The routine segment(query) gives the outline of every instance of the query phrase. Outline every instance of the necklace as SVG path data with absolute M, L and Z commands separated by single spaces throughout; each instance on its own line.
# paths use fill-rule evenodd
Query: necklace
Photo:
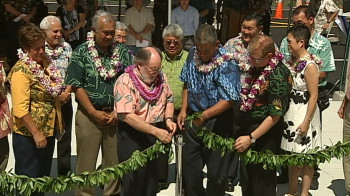
M 234 46 L 235 50 L 233 54 L 233 58 L 237 61 L 238 65 L 239 68 L 244 72 L 248 71 L 250 68 L 251 67 L 249 63 L 248 52 L 248 51 L 244 46 L 243 40 L 241 32 L 238 37 L 234 38 L 234 40 L 232 44 Z
M 290 62 L 287 63 L 293 75 L 297 74 L 295 73 L 300 73 L 306 66 L 308 61 L 314 61 L 315 63 L 318 67 L 322 67 L 323 64 L 321 59 L 315 55 L 313 54 L 308 54 L 301 58 L 300 58 L 293 64 Z
M 221 65 L 224 61 L 227 61 L 233 59 L 233 54 L 231 53 L 227 53 L 219 57 L 213 57 L 210 63 L 206 64 L 203 64 L 197 52 L 197 50 L 194 55 L 194 61 L 196 66 L 198 70 L 199 71 L 204 73 L 208 73 L 210 72 Z
M 129 74 L 129 76 L 131 79 L 136 88 L 140 93 L 141 97 L 145 99 L 147 101 L 152 101 L 157 100 L 160 96 L 162 92 L 163 88 L 163 78 L 161 73 L 158 73 L 157 80 L 156 78 L 156 83 L 154 84 L 154 88 L 150 91 L 149 91 L 144 87 L 140 81 L 140 79 L 135 75 L 134 70 L 136 67 L 136 65 L 131 65 L 125 69 L 125 72 Z
M 92 59 L 95 63 L 96 69 L 100 74 L 101 77 L 105 80 L 114 78 L 117 74 L 123 68 L 123 64 L 119 61 L 118 48 L 119 50 L 118 44 L 116 41 L 113 45 L 113 50 L 112 55 L 110 58 L 111 62 L 109 63 L 113 66 L 111 69 L 107 70 L 105 66 L 102 63 L 102 58 L 98 56 L 98 52 L 95 46 L 94 36 L 94 32 L 90 31 L 87 35 L 88 50 L 90 54 Z
M 61 55 L 65 49 L 64 42 L 55 47 L 55 49 L 51 49 L 48 43 L 46 41 L 45 44 L 45 52 L 49 57 L 51 59 L 57 59 L 60 55 L 61 57 Z
M 270 60 L 268 64 L 262 71 L 259 76 L 253 84 L 251 84 L 253 80 L 253 74 L 255 70 L 253 66 L 250 68 L 245 76 L 244 81 L 242 85 L 241 96 L 241 101 L 240 110 L 242 111 L 246 111 L 250 110 L 256 101 L 259 94 L 260 94 L 261 86 L 265 85 L 270 75 L 275 69 L 280 61 L 282 61 L 284 57 L 281 53 L 276 53 L 276 55 Z
M 51 96 L 55 97 L 61 94 L 61 93 L 64 88 L 62 86 L 63 82 L 60 72 L 51 62 L 50 60 L 49 65 L 46 69 L 48 73 L 48 75 L 46 75 L 44 69 L 42 69 L 40 65 L 37 64 L 37 62 L 29 58 L 28 53 L 24 53 L 22 49 L 17 49 L 18 53 L 17 53 L 20 60 L 24 62 L 28 66 L 30 70 L 33 74 L 35 78 L 37 78 L 40 83 L 41 83 Z

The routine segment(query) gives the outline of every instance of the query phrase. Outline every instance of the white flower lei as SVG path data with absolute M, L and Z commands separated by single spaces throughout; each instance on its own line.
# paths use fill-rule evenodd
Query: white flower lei
M 214 57 L 211 61 L 211 62 L 207 64 L 203 64 L 196 50 L 194 57 L 194 61 L 197 68 L 200 72 L 207 73 L 211 72 L 214 69 L 218 67 L 225 61 L 227 61 L 233 59 L 233 54 L 231 53 L 227 53 L 219 57 Z
M 242 40 L 242 37 L 241 32 L 238 37 L 234 38 L 234 42 L 231 44 L 234 45 L 235 51 L 233 54 L 234 55 L 234 59 L 237 61 L 238 65 L 238 66 L 241 70 L 245 72 L 249 70 L 251 66 L 250 67 L 249 61 L 248 52 L 246 48 L 245 49 L 244 44 Z
M 95 46 L 94 33 L 95 32 L 91 31 L 87 34 L 87 37 L 88 49 L 93 61 L 95 62 L 96 69 L 100 74 L 100 75 L 104 80 L 114 78 L 117 74 L 122 68 L 122 64 L 119 60 L 118 49 L 117 44 L 119 43 L 115 42 L 113 45 L 113 52 L 111 58 L 111 62 L 109 62 L 113 65 L 113 69 L 107 70 L 105 66 L 102 64 L 101 57 L 98 56 L 98 52 Z
M 18 53 L 17 53 L 20 60 L 27 64 L 30 70 L 33 74 L 38 80 L 45 88 L 48 92 L 50 94 L 54 97 L 59 96 L 64 89 L 62 85 L 63 83 L 60 72 L 50 61 L 48 66 L 45 70 L 50 74 L 48 75 L 44 74 L 44 69 L 40 68 L 40 67 L 37 63 L 37 62 L 29 58 L 28 53 L 24 53 L 22 49 L 17 49 Z
M 45 52 L 51 59 L 55 59 L 59 57 L 63 52 L 65 49 L 64 42 L 55 47 L 55 49 L 51 49 L 48 43 L 46 41 L 45 44 Z

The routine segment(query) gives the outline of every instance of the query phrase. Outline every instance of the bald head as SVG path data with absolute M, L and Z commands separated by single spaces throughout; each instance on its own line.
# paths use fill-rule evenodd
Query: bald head
M 142 79 L 147 81 L 143 81 L 146 82 L 151 83 L 155 81 L 155 80 L 158 75 L 160 68 L 161 70 L 161 66 L 162 56 L 160 50 L 157 48 L 151 47 L 148 47 L 144 48 L 140 48 L 135 57 L 134 61 L 141 74 Z

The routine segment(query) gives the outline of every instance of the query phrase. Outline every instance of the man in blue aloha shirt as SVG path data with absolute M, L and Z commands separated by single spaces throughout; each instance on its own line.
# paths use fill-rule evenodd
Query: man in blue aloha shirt
M 221 155 L 220 151 L 213 151 L 205 147 L 201 138 L 197 136 L 197 128 L 204 127 L 225 138 L 232 137 L 233 119 L 233 106 L 239 99 L 241 85 L 240 84 L 240 73 L 237 64 L 220 44 L 215 29 L 209 25 L 202 25 L 196 30 L 195 41 L 195 46 L 188 57 L 189 59 L 183 69 L 180 78 L 184 82 L 183 99 L 181 110 L 178 119 L 178 124 L 181 130 L 185 129 L 184 134 L 184 139 L 185 145 L 183 149 L 183 175 L 185 195 L 197 196 L 212 195 L 224 196 L 225 190 L 227 171 L 232 154 Z M 198 118 L 193 120 L 193 125 L 185 124 L 185 116 L 194 114 L 196 112 L 202 112 Z M 207 166 L 207 172 L 208 182 L 205 190 L 203 187 L 203 177 L 202 170 L 205 165 Z

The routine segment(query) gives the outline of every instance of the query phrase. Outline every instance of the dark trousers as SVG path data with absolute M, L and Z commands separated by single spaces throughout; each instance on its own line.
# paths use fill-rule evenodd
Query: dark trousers
M 183 161 L 183 179 L 185 194 L 187 196 L 225 196 L 225 187 L 228 168 L 232 157 L 232 153 L 228 153 L 221 157 L 221 151 L 213 151 L 206 148 L 203 143 L 201 138 L 197 136 L 196 126 L 190 127 L 187 122 L 184 134 Z M 232 136 L 232 122 L 233 112 L 231 108 L 215 118 L 209 120 L 203 125 L 208 129 L 217 134 L 225 138 Z M 207 166 L 207 185 L 205 190 L 203 186 L 203 173 L 202 171 L 205 165 Z
M 8 136 L 4 136 L 6 137 L 0 138 L 0 171 L 6 169 L 9 157 L 9 147 Z
M 123 176 L 122 181 L 122 196 L 156 196 L 157 191 L 157 187 L 159 180 L 159 173 L 160 167 L 164 169 L 167 165 L 167 158 L 162 157 L 149 161 L 145 167 L 141 167 L 134 171 L 127 174 Z M 122 162 L 130 158 L 133 152 L 137 150 L 142 151 L 151 146 L 155 143 L 156 139 L 154 136 L 136 130 L 127 124 L 123 122 L 119 122 L 118 126 L 118 132 L 117 136 L 118 142 L 118 154 L 120 162 Z
M 72 125 L 73 111 L 71 98 L 66 104 L 62 105 L 61 109 L 62 111 L 63 119 L 65 126 L 65 132 L 60 141 L 57 142 L 57 159 L 58 175 L 67 175 L 70 170 L 71 172 L 71 137 Z
M 7 43 L 8 41 L 7 48 L 7 58 L 10 68 L 12 68 L 17 61 L 18 60 L 17 51 L 20 47 L 18 37 L 18 33 L 20 29 L 21 26 L 25 24 L 24 23 L 22 20 L 18 22 L 8 21 L 7 22 Z
M 52 158 L 54 150 L 55 138 L 53 137 L 46 137 L 47 142 L 47 146 L 44 148 L 37 148 L 33 137 L 29 136 L 24 136 L 13 132 L 13 148 L 15 160 L 15 173 L 19 175 L 25 175 L 29 177 L 34 177 L 34 178 L 38 177 L 49 176 L 51 170 Z M 36 193 L 31 196 L 38 195 L 44 195 L 44 193 Z
M 277 184 L 276 169 L 264 169 L 262 164 L 246 164 L 242 159 L 241 164 L 241 184 L 243 196 L 272 196 L 276 195 L 276 186 Z M 282 132 L 283 118 L 279 118 L 281 119 L 266 133 L 263 136 L 256 140 L 256 143 L 251 146 L 252 149 L 259 152 L 267 150 L 272 151 L 275 155 L 279 151 L 281 142 Z M 241 126 L 240 131 L 241 135 L 247 135 L 252 132 L 260 125 L 262 121 L 260 122 L 249 121 L 243 119 L 250 119 L 246 115 L 246 118 L 240 118 Z

